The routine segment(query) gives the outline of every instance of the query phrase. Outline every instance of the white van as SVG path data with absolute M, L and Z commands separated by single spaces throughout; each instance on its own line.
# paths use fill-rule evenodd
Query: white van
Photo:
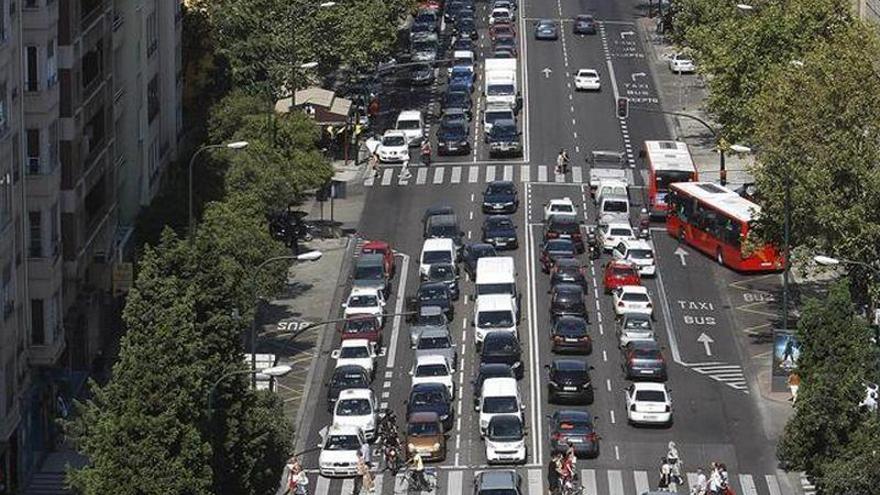
M 629 221 L 629 204 L 628 197 L 624 195 L 620 195 L 604 194 L 599 201 L 598 206 L 598 218 L 600 224 Z
M 514 258 L 510 257 L 485 257 L 478 259 L 475 280 L 475 297 L 486 295 L 505 294 L 510 296 L 513 304 L 517 323 L 520 317 L 519 306 L 519 296 L 517 291 Z
M 456 253 L 456 248 L 452 239 L 446 238 L 431 238 L 425 240 L 423 246 L 420 259 L 420 275 L 426 278 L 433 263 L 449 263 L 454 264 L 457 258 Z
M 424 135 L 424 131 L 425 125 L 421 111 L 415 110 L 406 110 L 400 112 L 396 121 L 395 129 L 403 131 L 407 138 L 409 146 L 416 146 L 421 145 Z
M 477 347 L 481 344 L 489 332 L 506 332 L 516 334 L 516 327 L 517 323 L 515 311 L 511 297 L 505 294 L 494 294 L 490 295 L 477 296 L 472 323 L 475 329 L 475 340 Z
M 603 180 L 598 183 L 598 186 L 594 192 L 594 202 L 598 205 L 602 198 L 609 195 L 628 196 L 628 183 L 624 181 L 614 180 Z
M 515 378 L 487 378 L 483 383 L 479 401 L 477 407 L 479 411 L 479 423 L 481 435 L 485 435 L 487 428 L 492 417 L 503 414 L 509 414 L 516 415 L 522 422 L 524 405 L 521 398 Z

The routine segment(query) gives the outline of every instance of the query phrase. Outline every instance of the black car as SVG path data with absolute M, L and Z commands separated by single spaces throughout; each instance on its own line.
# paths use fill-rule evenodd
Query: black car
M 445 205 L 435 205 L 427 208 L 423 214 L 422 221 L 423 228 L 427 223 L 430 218 L 434 216 L 447 215 L 455 215 L 455 211 L 451 206 Z
M 496 120 L 489 133 L 486 134 L 485 140 L 489 147 L 489 151 L 490 157 L 505 155 L 512 155 L 519 156 L 522 154 L 521 133 L 518 129 L 514 120 L 506 119 Z
M 653 341 L 633 341 L 621 348 L 623 359 L 622 367 L 627 379 L 650 380 L 666 381 L 667 377 L 667 372 L 665 360 L 662 354 L 660 345 Z
M 577 316 L 588 320 L 587 310 L 585 300 L 583 288 L 579 285 L 568 283 L 563 283 L 552 286 L 549 292 L 550 296 L 550 308 L 551 318 L 555 319 L 564 315 Z
M 429 85 L 433 83 L 435 79 L 435 69 L 429 64 L 419 64 L 412 67 L 409 72 L 410 78 L 410 83 L 413 85 Z
M 549 372 L 548 381 L 548 398 L 551 403 L 568 402 L 580 404 L 591 404 L 594 400 L 594 391 L 591 381 L 590 370 L 594 368 L 584 361 L 575 359 L 555 359 L 549 365 L 545 365 Z
M 448 285 L 444 282 L 423 282 L 417 291 L 415 298 L 416 307 L 431 306 L 436 306 L 441 308 L 449 321 L 451 321 L 454 315 L 454 308 L 452 295 Z
M 464 234 L 460 229 L 456 215 L 435 215 L 428 219 L 425 225 L 424 236 L 425 239 L 434 238 L 445 238 L 452 239 L 457 249 L 460 249 L 463 244 L 463 238 Z
M 482 242 L 493 245 L 497 249 L 518 249 L 518 239 L 515 225 L 509 216 L 503 215 L 493 215 L 485 218 L 482 228 Z
M 412 413 L 423 412 L 433 412 L 437 414 L 443 424 L 444 429 L 448 431 L 452 428 L 454 416 L 454 412 L 452 406 L 452 399 L 445 385 L 438 383 L 419 383 L 412 386 L 408 400 L 406 402 L 406 417 L 409 417 Z
M 588 411 L 578 410 L 560 410 L 550 416 L 550 444 L 552 453 L 562 453 L 567 451 L 569 442 L 573 445 L 577 457 L 596 458 L 599 454 L 599 437 L 594 428 L 594 418 Z
M 451 49 L 454 51 L 468 51 L 475 52 L 475 48 L 474 41 L 469 38 L 457 38 L 453 44 Z
M 453 121 L 440 125 L 437 132 L 438 154 L 442 155 L 457 154 L 469 154 L 471 150 L 469 131 L 469 125 L 464 121 Z
M 574 34 L 595 35 L 597 31 L 595 19 L 590 15 L 579 15 L 574 18 L 573 30 Z
M 497 252 L 494 246 L 486 243 L 474 243 L 470 244 L 467 244 L 462 248 L 461 257 L 465 270 L 473 280 L 475 277 L 478 260 L 483 257 L 493 257 L 497 256 Z
M 473 17 L 464 17 L 456 20 L 455 26 L 457 35 L 460 38 L 468 38 L 475 41 L 479 37 L 475 22 Z
M 592 342 L 587 321 L 585 319 L 575 316 L 562 316 L 555 320 L 552 324 L 551 330 L 552 352 L 570 352 L 588 354 L 592 352 Z
M 446 284 L 449 289 L 452 300 L 458 300 L 459 296 L 458 271 L 455 265 L 450 263 L 432 263 L 429 269 L 426 282 L 441 282 Z
M 441 112 L 446 112 L 452 109 L 458 109 L 462 110 L 469 121 L 472 117 L 473 102 L 470 93 L 465 89 L 462 90 L 450 90 L 445 93 L 441 102 Z
M 576 255 L 576 248 L 570 239 L 552 239 L 545 242 L 542 247 L 540 260 L 542 264 L 542 269 L 545 273 L 549 273 L 554 266 L 557 260 L 568 258 L 574 258 Z
M 344 365 L 336 368 L 330 380 L 327 384 L 328 389 L 327 394 L 328 410 L 332 410 L 341 390 L 350 389 L 370 388 L 370 378 L 368 373 L 363 367 L 355 365 Z
M 487 333 L 480 350 L 480 364 L 490 364 L 492 363 L 505 364 L 511 367 L 517 379 L 523 378 L 523 365 L 521 359 L 521 346 L 515 334 L 501 331 L 495 331 Z
M 586 270 L 576 258 L 565 258 L 557 261 L 550 274 L 550 280 L 551 286 L 564 283 L 574 284 L 582 287 L 586 294 L 588 285 L 586 273 Z
M 564 239 L 570 239 L 574 244 L 579 254 L 585 251 L 585 246 L 583 236 L 580 227 L 580 223 L 575 216 L 568 215 L 552 215 L 544 226 L 544 240 L 555 239 L 559 238 Z
M 472 380 L 473 390 L 473 406 L 476 411 L 481 394 L 483 382 L 487 379 L 492 378 L 515 378 L 514 371 L 510 365 L 502 363 L 480 363 L 476 377 Z
M 515 184 L 511 181 L 492 181 L 487 186 L 483 194 L 483 200 L 482 209 L 484 213 L 514 213 L 518 208 L 519 204 L 517 190 Z

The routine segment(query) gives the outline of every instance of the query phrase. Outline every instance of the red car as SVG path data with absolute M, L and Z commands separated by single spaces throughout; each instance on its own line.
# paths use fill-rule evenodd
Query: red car
M 382 338 L 381 326 L 378 319 L 374 315 L 360 314 L 355 314 L 345 321 L 340 328 L 341 340 L 352 339 L 366 339 L 381 346 Z
M 604 289 L 606 294 L 610 294 L 616 288 L 626 285 L 641 285 L 641 280 L 638 268 L 634 265 L 628 262 L 616 260 L 611 260 L 605 266 L 603 280 Z
M 381 241 L 368 241 L 361 247 L 361 254 L 383 254 L 386 274 L 389 274 L 389 279 L 393 278 L 395 274 L 394 254 L 393 250 L 387 242 Z
M 512 24 L 508 23 L 497 23 L 490 27 L 489 32 L 489 37 L 493 40 L 499 35 L 504 36 L 515 37 L 515 31 Z

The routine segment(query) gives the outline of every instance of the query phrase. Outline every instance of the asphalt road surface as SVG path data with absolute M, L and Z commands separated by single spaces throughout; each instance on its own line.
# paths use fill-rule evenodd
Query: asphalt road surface
M 585 224 L 596 223 L 588 194 L 586 157 L 594 150 L 623 151 L 636 186 L 633 196 L 638 204 L 644 179 L 637 149 L 644 140 L 671 137 L 661 115 L 637 112 L 622 120 L 615 115 L 615 95 L 630 96 L 640 105 L 656 105 L 656 92 L 635 22 L 645 8 L 633 0 L 614 2 L 520 0 L 518 16 L 524 107 L 520 114 L 525 150 L 521 160 L 490 160 L 483 145 L 480 124 L 472 130 L 474 152 L 469 156 L 444 158 L 430 168 L 411 166 L 411 177 L 401 180 L 399 167 L 385 167 L 380 177 L 368 182 L 370 189 L 360 231 L 365 238 L 388 240 L 397 251 L 398 272 L 388 310 L 402 307 L 401 297 L 414 292 L 418 284 L 418 258 L 422 244 L 420 217 L 428 206 L 443 204 L 454 206 L 469 241 L 478 240 L 482 223 L 481 194 L 487 182 L 496 179 L 514 180 L 519 188 L 520 208 L 515 215 L 521 247 L 504 255 L 514 256 L 524 311 L 518 330 L 523 349 L 525 375 L 518 385 L 526 401 L 527 464 L 515 467 L 522 479 L 522 494 L 546 493 L 545 471 L 549 456 L 547 416 L 559 408 L 547 402 L 545 365 L 554 357 L 549 348 L 548 276 L 542 273 L 538 261 L 541 237 L 542 205 L 551 198 L 569 197 L 579 205 Z M 745 376 L 725 292 L 734 275 L 686 246 L 686 255 L 676 255 L 678 244 L 657 225 L 653 233 L 659 276 L 645 282 L 654 300 L 658 333 L 669 367 L 668 386 L 673 397 L 674 423 L 667 428 L 638 428 L 627 424 L 622 388 L 628 385 L 622 373 L 610 297 L 602 293 L 600 273 L 608 255 L 596 261 L 581 258 L 589 270 L 588 302 L 594 351 L 586 358 L 594 368 L 595 403 L 584 408 L 596 416 L 602 447 L 598 458 L 577 461 L 587 494 L 635 495 L 656 487 L 660 461 L 670 440 L 677 442 L 689 480 L 698 467 L 713 461 L 725 462 L 736 494 L 780 495 L 774 458 L 774 446 L 762 433 L 755 397 Z M 437 464 L 439 486 L 433 493 L 471 493 L 474 474 L 488 468 L 471 399 L 473 393 L 470 381 L 478 364 L 471 325 L 473 284 L 463 276 L 452 328 L 459 347 L 460 363 L 456 376 L 455 423 L 449 435 L 447 460 Z M 408 343 L 406 321 L 392 320 L 384 328 L 385 349 L 373 387 L 383 406 L 393 407 L 402 423 L 413 355 Z M 324 355 L 310 400 L 316 405 L 304 420 L 310 448 L 320 443 L 319 428 L 329 425 L 332 415 L 325 409 L 325 384 L 335 363 Z M 326 479 L 317 474 L 317 450 L 303 455 L 303 464 L 310 472 L 310 494 L 349 494 L 354 486 L 351 479 Z M 602 76 L 602 91 L 594 93 L 575 93 L 572 75 L 580 68 L 595 68 Z M 531 22 L 541 17 L 562 20 L 559 41 L 535 41 Z M 577 37 L 572 34 L 572 17 L 585 12 L 601 21 L 598 35 Z M 406 493 L 406 483 L 386 473 L 377 475 L 378 493 Z M 561 147 L 570 151 L 572 170 L 563 176 L 554 173 L 555 158 Z M 424 88 L 432 96 L 416 95 L 413 100 L 430 107 L 442 88 Z M 477 18 L 485 17 L 486 3 L 478 2 Z M 481 29 L 481 42 L 487 50 L 486 31 Z M 713 340 L 707 349 L 703 335 Z

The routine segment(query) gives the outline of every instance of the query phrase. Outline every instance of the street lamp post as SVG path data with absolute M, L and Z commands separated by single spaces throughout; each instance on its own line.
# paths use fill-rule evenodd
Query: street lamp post
M 214 149 L 223 149 L 240 150 L 245 148 L 249 145 L 249 141 L 238 141 L 222 144 L 217 144 L 203 145 L 192 155 L 188 165 L 188 222 L 187 227 L 190 240 L 192 240 L 194 236 L 193 191 L 193 167 L 197 156 L 204 151 Z
M 263 268 L 272 263 L 279 261 L 316 261 L 322 257 L 322 252 L 316 250 L 297 255 L 292 255 L 278 256 L 267 259 L 257 266 L 252 273 L 252 286 L 255 292 L 257 291 L 257 277 Z M 256 338 L 260 304 L 260 298 L 255 294 L 256 306 L 250 331 L 251 371 L 256 371 L 256 346 L 257 340 Z M 254 374 L 253 381 L 254 388 L 256 385 L 256 377 Z
M 252 375 L 262 374 L 274 378 L 284 376 L 292 370 L 292 367 L 288 365 L 277 365 L 261 370 L 252 369 L 234 370 L 226 373 L 222 375 L 214 382 L 209 390 L 207 404 L 208 413 L 209 419 L 213 414 L 213 398 L 217 388 L 223 381 L 232 376 L 247 374 Z

